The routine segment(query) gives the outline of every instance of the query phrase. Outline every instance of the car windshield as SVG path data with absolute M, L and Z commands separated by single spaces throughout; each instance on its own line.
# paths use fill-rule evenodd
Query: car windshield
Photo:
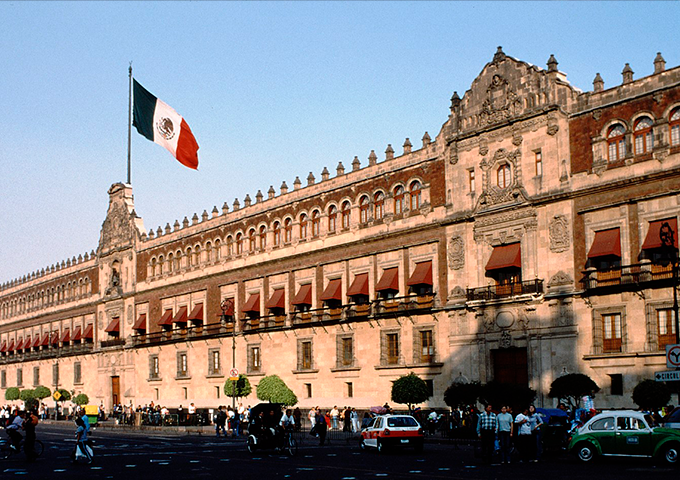
M 387 419 L 387 425 L 390 427 L 413 427 L 418 426 L 416 420 L 411 417 L 391 417 Z
M 644 416 L 645 420 L 650 427 L 650 428 L 654 428 L 658 426 L 658 425 L 653 416 L 649 414 L 645 414 Z

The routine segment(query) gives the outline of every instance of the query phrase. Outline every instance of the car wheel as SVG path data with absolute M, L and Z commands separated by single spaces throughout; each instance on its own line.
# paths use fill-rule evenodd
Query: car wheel
M 385 445 L 379 440 L 377 440 L 377 451 L 380 453 L 384 453 L 385 451 Z
M 663 459 L 665 463 L 670 464 L 677 464 L 680 457 L 680 450 L 679 445 L 673 444 L 665 447 L 663 451 Z
M 248 437 L 247 444 L 247 448 L 250 453 L 254 453 L 256 449 L 256 445 L 254 437 L 252 435 Z
M 360 448 L 362 451 L 366 451 L 367 450 L 367 446 L 364 439 L 362 438 L 360 442 Z
M 588 443 L 582 443 L 576 446 L 576 453 L 579 460 L 583 462 L 589 462 L 593 460 L 596 456 L 596 452 L 592 444 Z

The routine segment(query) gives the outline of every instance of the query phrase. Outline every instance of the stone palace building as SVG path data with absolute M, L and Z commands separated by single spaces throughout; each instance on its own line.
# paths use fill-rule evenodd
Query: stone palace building
M 602 387 L 596 406 L 630 407 L 633 386 L 665 367 L 665 344 L 674 343 L 672 254 L 677 244 L 677 218 L 680 211 L 680 68 L 667 69 L 660 53 L 653 62 L 653 73 L 635 80 L 627 63 L 621 84 L 606 88 L 598 73 L 588 93 L 571 86 L 551 55 L 546 70 L 506 55 L 500 48 L 463 95 L 453 94 L 448 115 L 435 138 L 425 133 L 418 147 L 406 138 L 401 154 L 388 145 L 382 160 L 372 150 L 364 166 L 356 156 L 347 169 L 341 162 L 332 174 L 328 170 L 267 192 L 148 232 L 134 208 L 132 186 L 118 183 L 109 188 L 109 205 L 96 250 L 3 284 L 0 288 L 0 396 L 10 387 L 30 388 L 43 384 L 89 394 L 92 403 L 117 403 L 214 406 L 227 402 L 222 388 L 233 366 L 256 386 L 264 375 L 278 374 L 297 395 L 300 407 L 343 405 L 367 407 L 390 401 L 391 382 L 412 371 L 425 380 L 433 394 L 427 406 L 444 407 L 443 392 L 455 381 L 496 381 L 530 386 L 538 392 L 537 405 L 554 406 L 547 394 L 552 380 L 566 373 L 583 372 Z M 254 392 L 244 403 L 257 404 Z

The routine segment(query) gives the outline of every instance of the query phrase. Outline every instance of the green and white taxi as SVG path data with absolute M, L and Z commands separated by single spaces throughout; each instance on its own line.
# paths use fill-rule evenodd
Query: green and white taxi
M 656 427 L 651 416 L 637 411 L 623 410 L 605 412 L 598 414 L 592 418 L 572 437 L 568 447 L 569 451 L 574 453 L 582 462 L 589 462 L 599 456 L 616 456 L 649 457 L 658 459 L 670 464 L 677 464 L 680 459 L 680 431 L 668 428 Z

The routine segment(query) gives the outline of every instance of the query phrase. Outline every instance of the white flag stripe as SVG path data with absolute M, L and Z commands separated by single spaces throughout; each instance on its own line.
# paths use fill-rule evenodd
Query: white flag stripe
M 166 148 L 172 155 L 176 157 L 177 146 L 181 128 L 182 117 L 171 107 L 159 99 L 157 99 L 153 120 L 154 142 Z

